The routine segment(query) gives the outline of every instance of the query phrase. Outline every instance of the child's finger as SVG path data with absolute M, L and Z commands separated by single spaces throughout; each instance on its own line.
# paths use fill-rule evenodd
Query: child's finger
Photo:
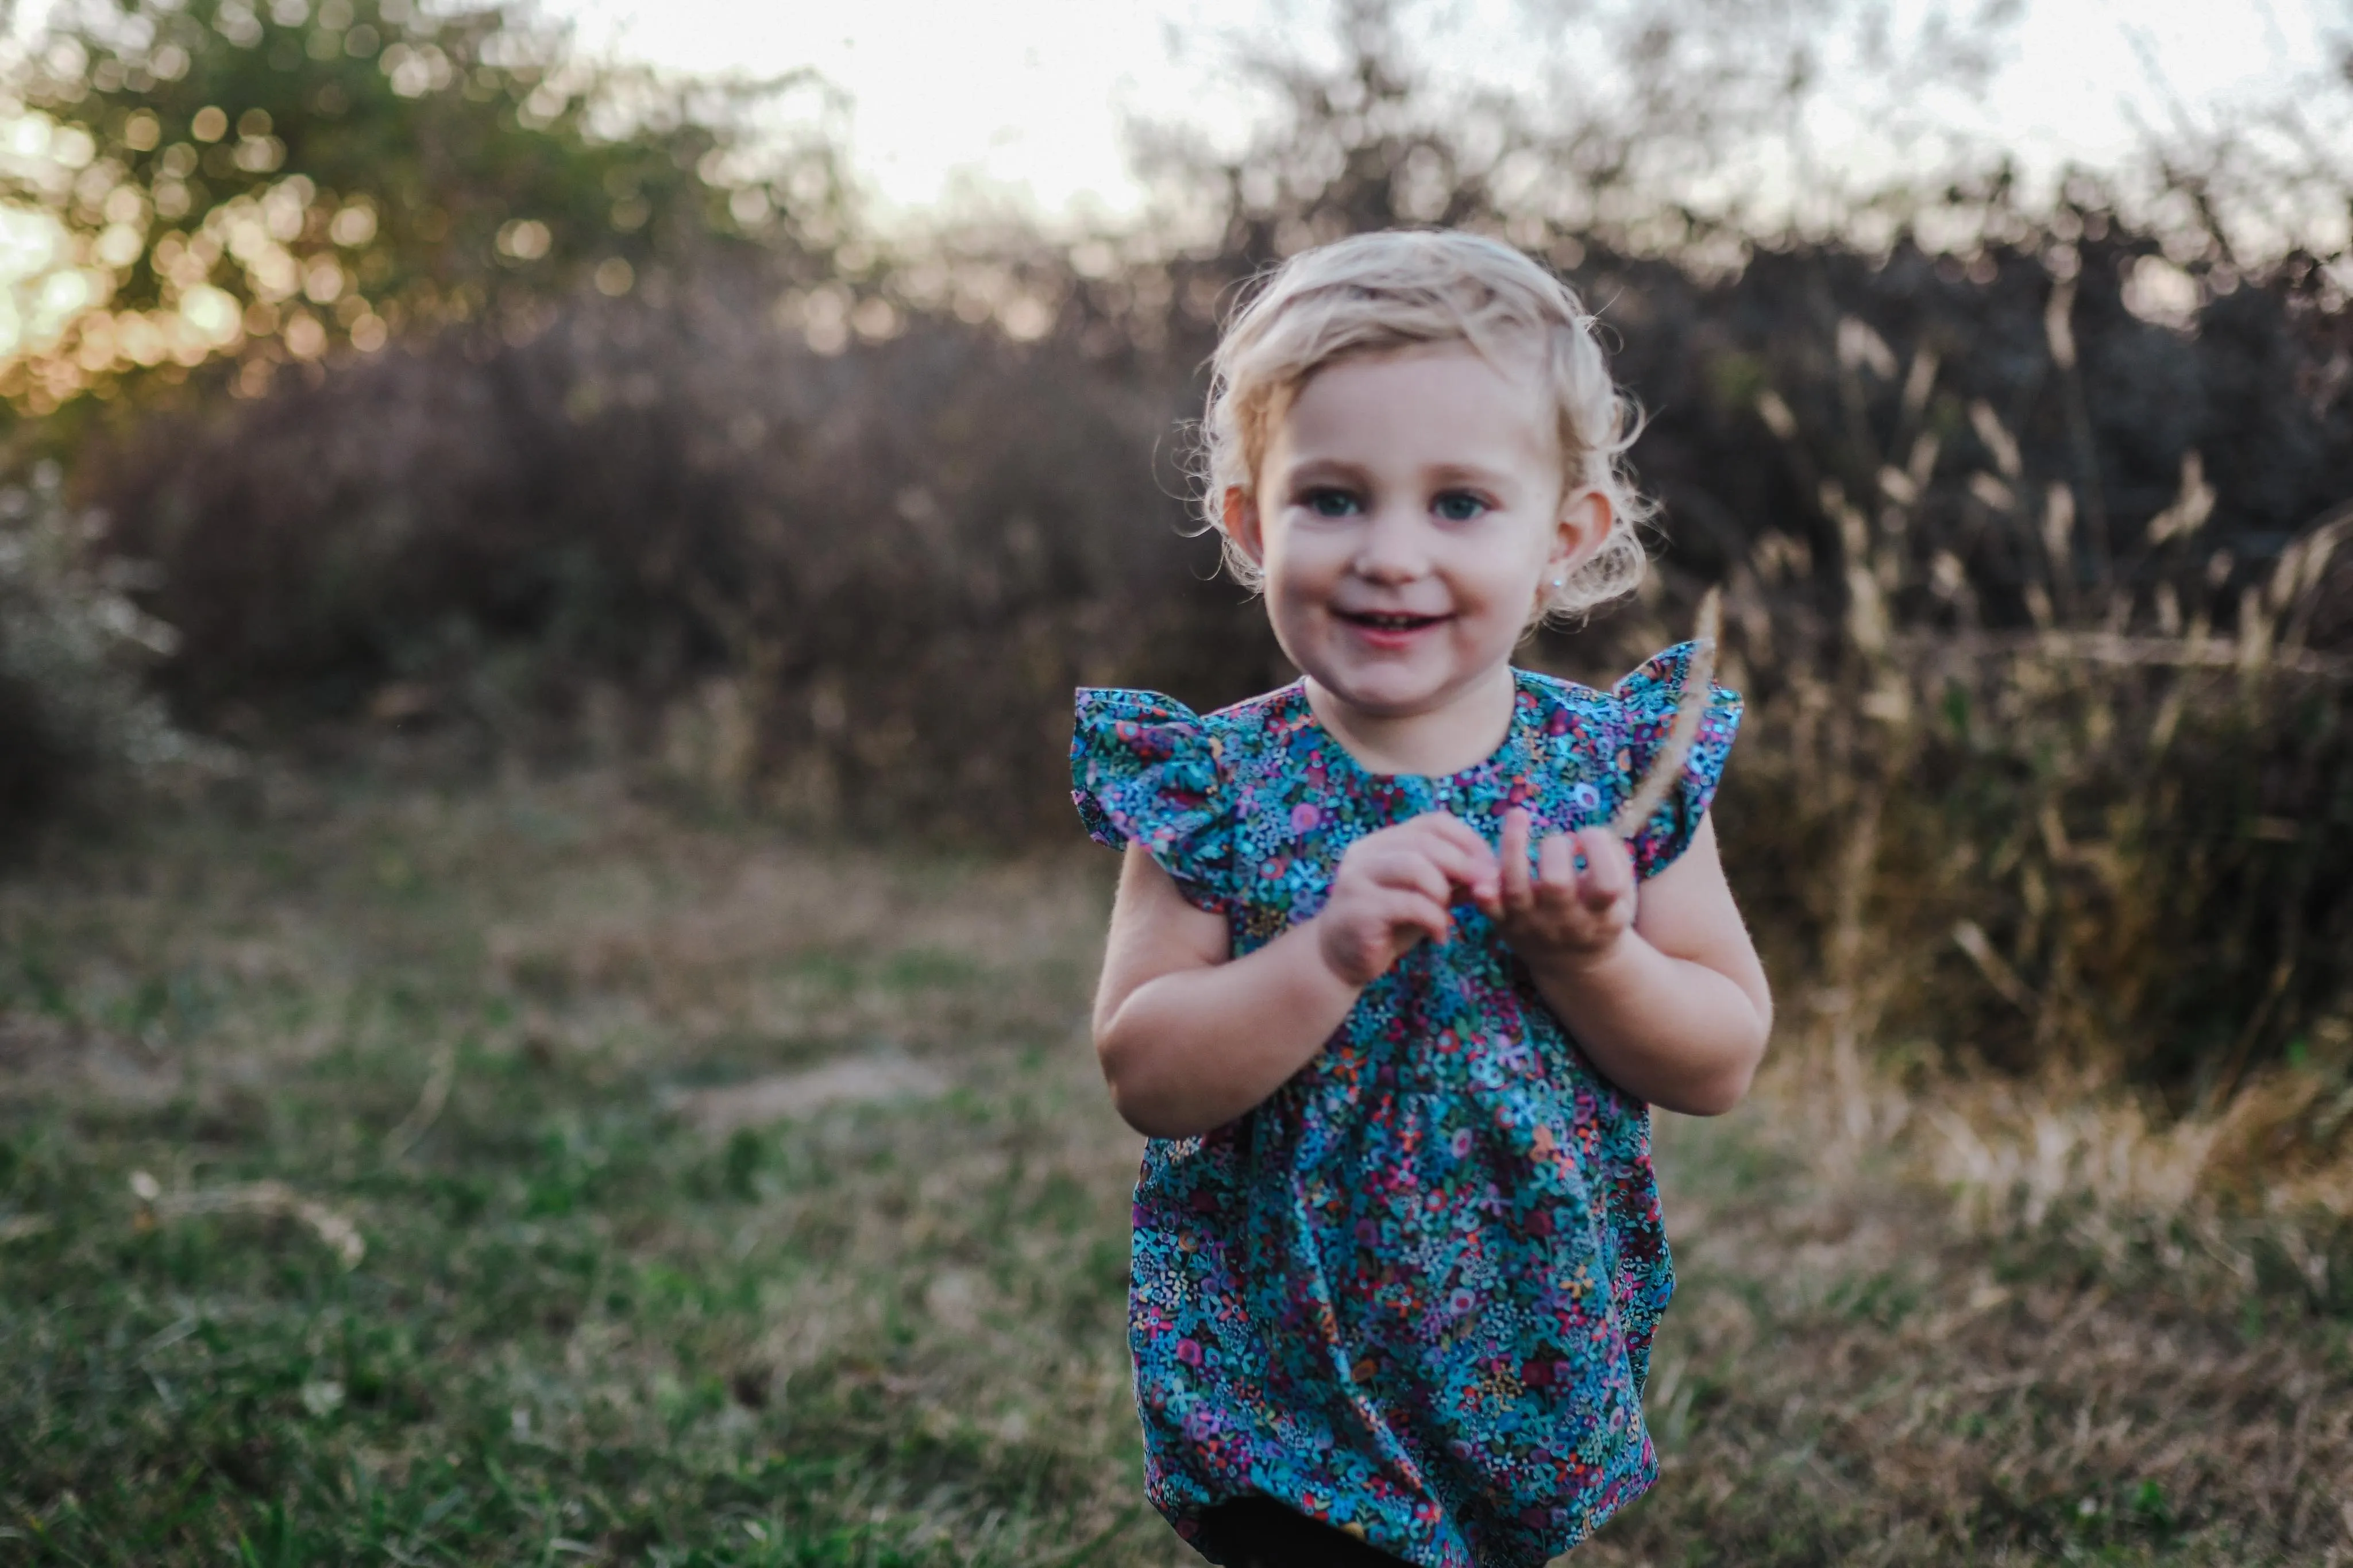
M 1372 881 L 1384 888 L 1415 892 L 1436 901 L 1441 907 L 1451 901 L 1451 894 L 1457 880 L 1430 855 L 1412 846 L 1399 846 L 1369 860 L 1365 868 Z
M 1580 902 L 1597 911 L 1604 910 L 1632 892 L 1635 880 L 1630 855 L 1621 839 L 1605 827 L 1587 827 L 1577 833 L 1577 847 L 1584 855 L 1586 867 L 1576 886 Z
M 1479 833 L 1453 814 L 1431 810 L 1409 820 L 1407 826 L 1434 835 L 1476 858 L 1482 859 L 1492 858 L 1493 852 Z
M 1445 903 L 1409 890 L 1393 889 L 1374 906 L 1374 913 L 1392 930 L 1416 930 L 1436 943 L 1442 944 L 1451 940 L 1451 925 Z
M 1576 835 L 1557 834 L 1544 840 L 1538 847 L 1538 868 L 1542 890 L 1556 898 L 1574 898 L 1578 887 L 1578 873 L 1575 863 L 1579 843 Z
M 1442 870 L 1453 884 L 1466 889 L 1476 902 L 1491 904 L 1498 894 L 1496 855 L 1473 829 L 1449 815 L 1431 813 L 1406 824 L 1415 847 Z
M 1525 912 L 1534 903 L 1529 864 L 1530 819 L 1525 809 L 1514 807 L 1504 812 L 1499 857 L 1499 889 L 1501 909 L 1515 914 Z
M 1447 846 L 1477 865 L 1491 866 L 1495 853 L 1477 831 L 1451 813 L 1432 811 L 1411 819 L 1403 826 Z

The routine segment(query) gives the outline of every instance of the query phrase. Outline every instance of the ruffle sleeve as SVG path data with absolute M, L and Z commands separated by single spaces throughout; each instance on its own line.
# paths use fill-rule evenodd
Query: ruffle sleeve
M 1091 837 L 1110 847 L 1138 844 L 1170 875 L 1187 901 L 1206 910 L 1223 912 L 1230 882 L 1231 833 L 1218 767 L 1218 742 L 1199 717 L 1183 704 L 1155 693 L 1117 689 L 1082 689 L 1077 692 L 1071 761 L 1072 799 Z
M 1677 859 L 1688 846 L 1716 792 L 1744 710 L 1740 695 L 1712 682 L 1696 734 L 1673 785 L 1629 841 L 1639 878 L 1650 878 Z M 1686 688 L 1694 645 L 1687 642 L 1659 653 L 1619 681 L 1613 689 L 1622 722 L 1618 764 L 1620 802 L 1630 797 L 1670 734 Z

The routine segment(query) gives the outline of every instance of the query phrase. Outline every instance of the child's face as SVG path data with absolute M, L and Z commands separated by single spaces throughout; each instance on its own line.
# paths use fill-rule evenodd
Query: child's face
M 1464 344 L 1341 361 L 1310 377 L 1273 426 L 1252 498 L 1233 490 L 1224 499 L 1228 530 L 1261 567 L 1273 630 L 1291 661 L 1330 693 L 1371 717 L 1403 718 L 1437 711 L 1495 678 L 1526 629 L 1541 591 L 1575 570 L 1604 539 L 1610 521 L 1608 500 L 1591 489 L 1566 492 L 1550 403 L 1531 368 L 1500 367 Z

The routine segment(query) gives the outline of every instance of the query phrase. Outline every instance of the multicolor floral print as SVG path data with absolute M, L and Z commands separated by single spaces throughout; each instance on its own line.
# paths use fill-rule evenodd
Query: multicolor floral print
M 1206 1136 L 1149 1142 L 1134 1198 L 1130 1322 L 1151 1500 L 1188 1540 L 1209 1504 L 1260 1492 L 1426 1568 L 1534 1568 L 1580 1541 L 1654 1479 L 1657 1460 L 1640 1408 L 1652 1330 L 1673 1286 L 1650 1157 L 1650 1114 L 1589 1065 L 1485 918 L 1468 904 L 1455 909 L 1456 940 L 1416 948 L 1369 988 L 1324 1049 L 1270 1099 Z M 1448 777 L 1369 775 L 1317 724 L 1299 684 L 1203 717 L 1151 692 L 1081 690 L 1072 754 L 1074 801 L 1094 838 L 1144 846 L 1196 906 L 1225 915 L 1239 956 L 1318 911 L 1344 851 L 1360 837 L 1432 809 L 1450 811 L 1497 843 L 1505 807 L 1525 805 L 1542 835 L 1608 822 L 1667 734 L 1689 665 L 1689 645 L 1659 655 L 1607 692 L 1521 671 L 1510 735 L 1483 763 Z M 1712 797 L 1741 713 L 1738 697 L 1716 688 L 1677 786 L 1631 842 L 1639 873 L 1651 876 L 1683 852 Z

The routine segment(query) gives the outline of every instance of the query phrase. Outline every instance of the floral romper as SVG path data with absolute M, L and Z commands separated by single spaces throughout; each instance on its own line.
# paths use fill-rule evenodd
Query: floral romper
M 1599 1076 L 1483 916 L 1465 903 L 1448 945 L 1419 944 L 1368 987 L 1324 1048 L 1265 1101 L 1207 1135 L 1148 1142 L 1135 1194 L 1129 1323 L 1151 1500 L 1189 1541 L 1212 1505 L 1259 1493 L 1425 1568 L 1534 1568 L 1577 1543 L 1653 1480 L 1657 1463 L 1640 1405 L 1653 1328 L 1673 1285 L 1651 1164 L 1648 1108 Z M 1486 761 L 1449 777 L 1369 774 L 1318 725 L 1299 683 L 1203 717 L 1152 692 L 1092 689 L 1078 693 L 1073 795 L 1091 835 L 1107 845 L 1141 844 L 1195 906 L 1225 915 L 1238 957 L 1319 910 L 1344 851 L 1360 837 L 1434 809 L 1456 815 L 1494 844 L 1507 806 L 1525 805 L 1544 835 L 1609 822 L 1667 734 L 1689 666 L 1688 644 L 1658 655 L 1608 692 L 1521 670 L 1510 733 Z M 1653 875 L 1683 852 L 1713 795 L 1741 712 L 1737 696 L 1715 688 L 1678 784 L 1630 843 L 1639 876 Z

